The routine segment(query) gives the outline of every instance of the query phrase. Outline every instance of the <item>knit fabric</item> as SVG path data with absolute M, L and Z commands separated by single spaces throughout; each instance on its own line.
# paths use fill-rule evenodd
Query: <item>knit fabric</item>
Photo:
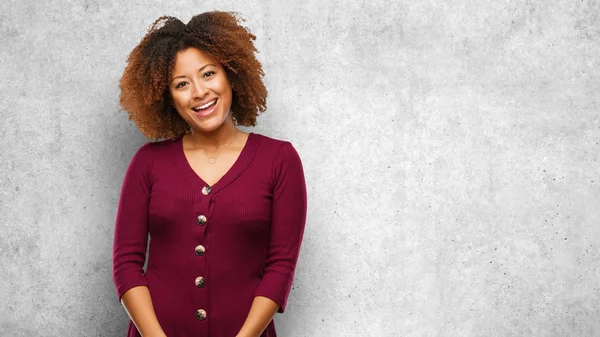
M 266 296 L 280 305 L 279 313 L 284 312 L 293 279 L 306 221 L 307 199 L 304 173 L 300 157 L 291 143 L 251 132 L 241 152 L 231 169 L 217 182 L 210 187 L 192 169 L 183 151 L 182 137 L 144 144 L 134 155 L 125 174 L 120 195 L 116 219 L 113 253 L 113 279 L 119 301 L 126 291 L 136 286 L 147 286 L 150 292 L 155 312 L 162 328 L 169 337 L 234 337 L 238 332 L 248 315 L 254 296 Z M 276 337 L 275 327 L 272 320 L 261 337 Z M 127 337 L 140 336 L 134 324 L 130 322 Z M 148 246 L 148 267 L 143 270 Z

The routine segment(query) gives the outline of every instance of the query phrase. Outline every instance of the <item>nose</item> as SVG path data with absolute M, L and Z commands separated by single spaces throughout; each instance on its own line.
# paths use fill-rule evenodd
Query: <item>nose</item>
M 193 85 L 193 92 L 194 98 L 199 98 L 199 99 L 203 98 L 206 94 L 208 90 L 207 89 L 201 82 L 195 82 Z

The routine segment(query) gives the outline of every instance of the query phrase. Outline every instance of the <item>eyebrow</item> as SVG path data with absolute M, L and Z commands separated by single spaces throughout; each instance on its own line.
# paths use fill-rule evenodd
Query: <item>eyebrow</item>
M 208 64 L 207 64 L 201 67 L 198 71 L 199 72 L 200 72 L 205 68 L 209 66 L 215 66 L 216 68 L 216 65 L 210 63 Z M 171 81 L 171 84 L 175 79 L 179 78 L 186 77 L 183 75 L 179 75 L 181 76 L 174 77 Z

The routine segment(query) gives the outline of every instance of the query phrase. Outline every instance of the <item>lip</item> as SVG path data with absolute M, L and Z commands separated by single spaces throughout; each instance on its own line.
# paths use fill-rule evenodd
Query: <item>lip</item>
M 207 117 L 212 115 L 216 110 L 218 103 L 219 105 L 220 100 L 216 98 L 216 102 L 212 105 L 210 109 L 203 111 L 197 112 L 192 109 L 191 109 L 193 113 L 197 116 L 202 117 Z

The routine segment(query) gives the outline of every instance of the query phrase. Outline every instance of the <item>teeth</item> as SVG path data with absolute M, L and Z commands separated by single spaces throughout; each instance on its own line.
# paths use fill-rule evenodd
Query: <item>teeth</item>
M 204 109 L 210 106 L 216 102 L 216 100 L 214 100 L 204 105 L 198 107 L 192 108 L 195 110 Z

